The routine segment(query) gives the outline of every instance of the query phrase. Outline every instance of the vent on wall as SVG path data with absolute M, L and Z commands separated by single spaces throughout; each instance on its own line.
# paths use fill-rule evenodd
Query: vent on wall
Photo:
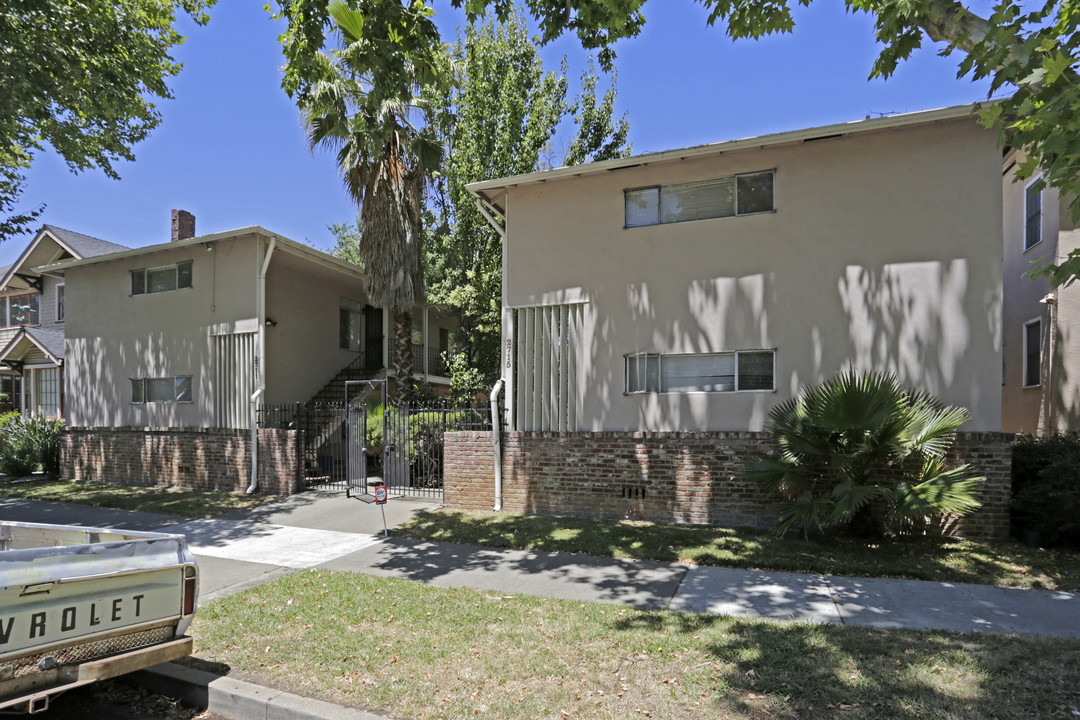
M 627 486 L 623 486 L 621 489 L 621 498 L 626 499 L 643 500 L 646 496 L 646 488 Z

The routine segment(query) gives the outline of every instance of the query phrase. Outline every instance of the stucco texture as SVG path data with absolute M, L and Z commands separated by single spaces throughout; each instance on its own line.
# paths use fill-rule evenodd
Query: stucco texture
M 888 370 L 905 382 L 972 411 L 966 431 L 997 431 L 1001 426 L 1002 221 L 1001 156 L 992 133 L 967 118 L 745 150 L 511 187 L 505 202 L 508 220 L 504 274 L 506 308 L 586 301 L 577 382 L 583 398 L 580 430 L 761 430 L 770 408 L 807 386 L 846 368 Z M 776 348 L 776 392 L 624 395 L 624 354 L 713 352 Z M 624 229 L 624 189 L 714 178 L 775 169 L 775 212 L 764 214 Z

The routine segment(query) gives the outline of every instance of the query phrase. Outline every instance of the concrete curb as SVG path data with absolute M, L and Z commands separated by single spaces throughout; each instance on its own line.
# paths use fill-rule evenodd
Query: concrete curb
M 174 663 L 166 663 L 135 672 L 127 676 L 130 681 L 152 692 L 180 699 L 186 704 L 205 709 L 233 720 L 389 720 L 384 717 L 360 710 L 341 706 L 178 665 Z

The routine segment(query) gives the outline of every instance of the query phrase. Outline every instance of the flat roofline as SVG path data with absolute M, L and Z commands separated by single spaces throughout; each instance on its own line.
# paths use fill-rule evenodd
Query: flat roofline
M 164 243 L 84 259 L 67 261 L 39 267 L 33 269 L 43 274 L 63 274 L 67 269 L 127 259 L 160 252 L 238 238 L 243 236 L 252 235 L 276 239 L 278 248 L 308 260 L 337 270 L 341 272 L 362 277 L 363 272 L 361 268 L 310 246 L 300 243 L 256 225 Z
M 896 128 L 962 118 L 971 116 L 976 106 L 972 103 L 963 105 L 854 121 L 798 130 L 770 134 L 602 161 L 575 166 L 570 166 L 466 184 L 466 189 L 475 196 L 489 201 L 501 190 L 516 186 L 615 171 L 671 160 L 683 160 L 696 157 L 752 148 L 756 148 L 870 131 Z

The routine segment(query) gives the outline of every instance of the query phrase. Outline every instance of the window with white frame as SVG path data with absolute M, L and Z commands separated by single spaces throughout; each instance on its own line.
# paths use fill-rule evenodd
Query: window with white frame
M 33 370 L 32 375 L 34 398 L 33 414 L 38 417 L 45 417 L 56 418 L 61 416 L 60 387 L 60 368 L 52 368 L 37 368 Z
M 625 394 L 664 393 L 725 393 L 775 390 L 775 350 L 743 350 L 720 353 L 687 353 L 681 354 L 637 353 L 625 355 Z
M 625 211 L 624 223 L 627 228 L 770 212 L 774 211 L 774 170 L 769 170 L 701 181 L 624 190 Z
M 1041 329 L 1042 323 L 1040 318 L 1025 322 L 1023 330 L 1023 387 L 1033 387 L 1041 384 L 1041 356 L 1042 342 Z
M 131 271 L 131 295 L 138 295 L 151 294 L 191 288 L 193 283 L 192 272 L 192 261 L 188 260 L 171 265 L 152 268 L 144 268 Z
M 131 378 L 131 402 L 135 404 L 158 403 L 192 403 L 192 376 L 171 376 L 159 378 Z
M 1025 251 L 1042 241 L 1042 192 L 1039 188 L 1040 182 L 1038 178 L 1026 187 L 1025 194 L 1025 222 L 1024 245 Z
M 36 293 L 11 296 L 7 298 L 0 298 L 0 315 L 1 327 L 16 327 L 26 325 L 37 325 L 40 321 L 40 295 Z
M 65 284 L 58 284 L 56 287 L 56 321 L 60 322 L 64 321 L 65 315 Z

